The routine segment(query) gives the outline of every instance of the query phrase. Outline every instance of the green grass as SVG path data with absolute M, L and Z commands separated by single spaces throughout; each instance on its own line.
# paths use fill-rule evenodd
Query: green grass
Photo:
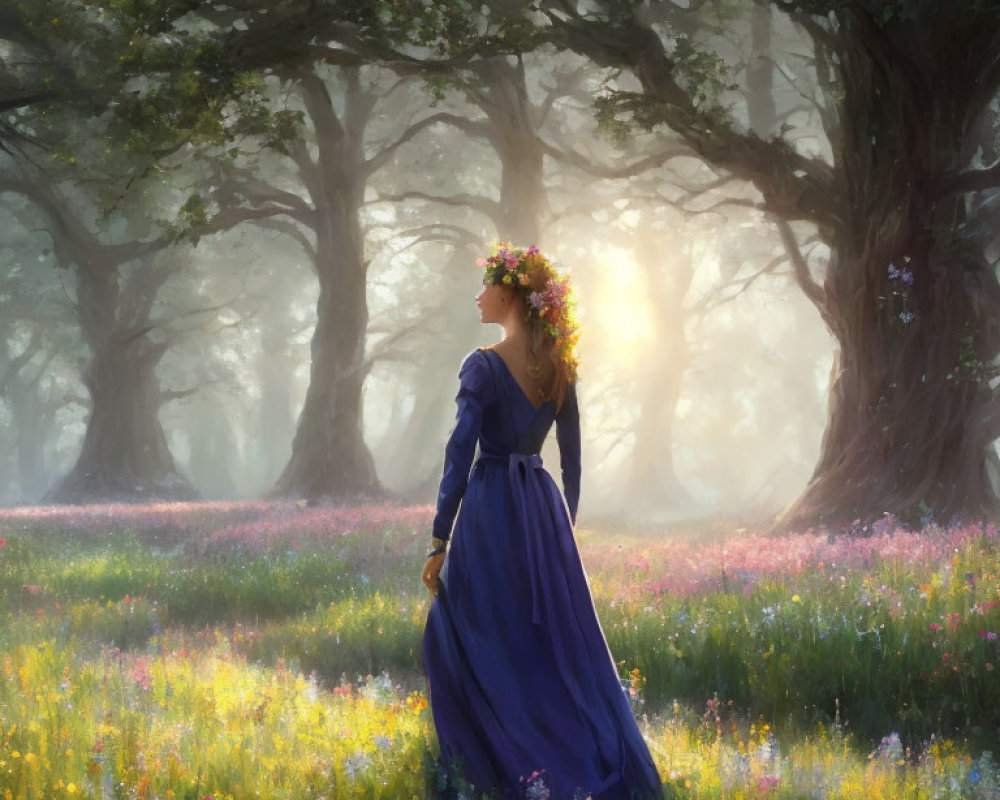
M 403 528 L 379 533 L 348 531 L 298 546 L 205 548 L 212 526 L 189 524 L 178 530 L 59 531 L 58 527 L 5 527 L 0 523 L 0 800 L 51 797 L 313 797 L 423 797 L 431 791 L 434 736 L 418 654 L 429 598 L 419 579 L 424 539 Z M 927 539 L 886 538 L 880 549 L 850 542 L 787 569 L 779 556 L 792 540 L 750 540 L 736 565 L 717 570 L 710 547 L 637 538 L 622 548 L 620 536 L 586 531 L 584 557 L 599 617 L 670 796 L 699 798 L 812 797 L 996 797 L 997 773 L 989 751 L 1000 738 L 1000 640 L 1000 555 L 991 529 L 926 533 Z M 910 558 L 897 544 L 933 542 L 937 546 Z M 743 539 L 714 542 L 732 557 Z

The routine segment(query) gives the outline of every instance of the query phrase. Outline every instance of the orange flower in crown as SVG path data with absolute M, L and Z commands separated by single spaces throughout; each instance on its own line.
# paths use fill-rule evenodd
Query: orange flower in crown
M 476 264 L 484 269 L 483 283 L 504 285 L 516 290 L 525 298 L 530 321 L 536 321 L 547 335 L 553 339 L 559 356 L 566 365 L 570 380 L 575 380 L 579 364 L 578 349 L 579 329 L 576 317 L 576 300 L 568 273 L 559 270 L 552 261 L 535 246 L 525 248 L 512 246 L 506 242 L 493 243 L 489 257 L 477 259 Z

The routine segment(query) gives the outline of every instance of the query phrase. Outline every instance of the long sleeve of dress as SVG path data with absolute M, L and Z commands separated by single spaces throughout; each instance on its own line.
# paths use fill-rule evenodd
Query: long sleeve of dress
M 457 408 L 456 421 L 445 448 L 445 463 L 437 499 L 436 512 L 433 523 L 433 536 L 443 540 L 449 540 L 460 502 L 467 485 L 481 427 L 484 409 L 489 403 L 491 377 L 485 354 L 479 350 L 475 350 L 464 359 L 459 371 L 460 388 L 456 397 Z
M 574 526 L 580 495 L 581 463 L 581 440 L 579 411 L 575 384 L 570 383 L 562 406 L 556 418 L 556 434 L 560 452 L 561 470 L 564 493 L 572 522 Z

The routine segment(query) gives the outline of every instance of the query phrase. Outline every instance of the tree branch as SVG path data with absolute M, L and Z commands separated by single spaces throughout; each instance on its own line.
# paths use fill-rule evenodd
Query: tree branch
M 314 263 L 316 258 L 316 248 L 301 229 L 293 223 L 273 218 L 254 219 L 253 224 L 261 228 L 273 230 L 290 237 L 296 241 L 301 247 L 309 259 Z
M 160 392 L 161 405 L 173 401 L 189 397 L 199 391 L 204 387 L 200 386 L 179 390 L 168 390 Z
M 366 374 L 377 361 L 386 357 L 391 351 L 394 345 L 412 333 L 421 329 L 427 322 L 426 317 L 422 316 L 399 328 L 393 333 L 380 340 L 372 348 L 364 360 L 361 368 Z
M 814 41 L 834 51 L 839 50 L 842 44 L 840 37 L 832 31 L 820 24 L 819 20 L 811 13 L 803 10 L 798 7 L 799 0 L 771 0 L 772 4 L 787 14 L 790 19 L 804 29 Z
M 0 192 L 10 192 L 22 195 L 36 206 L 47 219 L 49 223 L 46 230 L 61 254 L 90 269 L 101 269 L 110 264 L 117 266 L 137 259 L 165 248 L 171 244 L 171 238 L 165 235 L 152 240 L 110 244 L 103 244 L 75 214 L 71 213 L 53 185 L 43 175 L 33 180 L 23 176 L 0 175 Z
M 777 60 L 770 56 L 766 55 L 760 58 L 770 63 L 775 70 L 784 78 L 792 89 L 801 97 L 814 107 L 821 113 L 823 112 L 823 107 L 813 95 L 807 94 L 800 89 L 792 76 L 788 74 L 784 68 Z M 787 117 L 797 109 L 793 109 L 784 115 Z
M 377 202 L 399 202 L 412 199 L 416 199 L 456 206 L 464 205 L 474 209 L 494 220 L 498 219 L 501 211 L 499 202 L 482 196 L 464 193 L 448 196 L 438 196 L 415 190 L 392 194 L 378 194 Z
M 258 208 L 250 208 L 240 207 L 223 209 L 208 221 L 206 225 L 199 229 L 199 236 L 229 230 L 244 222 L 261 220 L 284 215 L 297 218 L 297 214 L 284 206 L 265 206 Z
M 689 92 L 678 83 L 673 63 L 657 33 L 633 17 L 611 24 L 605 20 L 585 19 L 562 2 L 565 16 L 545 11 L 551 22 L 556 42 L 588 57 L 604 66 L 631 69 L 644 90 L 642 95 L 621 94 L 625 110 L 641 111 L 648 124 L 662 123 L 678 134 L 706 161 L 754 184 L 764 196 L 770 211 L 787 219 L 810 219 L 827 232 L 836 225 L 832 169 L 819 158 L 805 158 L 782 140 L 762 140 L 752 132 L 738 132 L 725 112 L 718 108 L 707 111 L 699 108 Z
M 554 159 L 574 166 L 581 170 L 597 177 L 613 179 L 633 176 L 662 165 L 670 159 L 684 156 L 697 158 L 698 154 L 686 145 L 677 146 L 621 166 L 611 166 L 594 163 L 584 155 L 574 150 L 562 150 L 539 139 L 543 152 Z
M 298 71 L 295 76 L 301 87 L 307 111 L 313 123 L 317 139 L 332 141 L 341 141 L 345 135 L 345 130 L 335 111 L 325 82 L 310 68 L 305 68 Z
M 27 346 L 18 356 L 8 361 L 6 368 L 0 375 L 0 396 L 5 396 L 8 386 L 13 380 L 17 374 L 43 347 L 41 335 L 38 328 L 34 328 Z
M 930 194 L 933 199 L 940 200 L 950 195 L 991 189 L 1000 187 L 1000 159 L 988 167 L 981 169 L 973 169 L 958 173 L 953 172 L 942 176 L 932 188 Z
M 29 93 L 15 94 L 12 96 L 0 97 L 0 113 L 22 108 L 47 101 L 55 98 L 54 92 L 46 91 L 37 91 Z
M 759 278 L 774 271 L 779 266 L 790 259 L 786 253 L 773 258 L 763 267 L 749 276 L 738 281 L 733 281 L 721 287 L 712 294 L 707 296 L 704 301 L 695 305 L 690 309 L 691 313 L 705 314 L 718 307 L 732 301 L 746 291 Z M 722 292 L 734 285 L 740 285 L 734 293 L 719 297 Z
M 437 223 L 432 223 L 427 225 L 419 226 L 396 232 L 389 241 L 399 239 L 414 239 L 415 241 L 405 246 L 404 250 L 419 242 L 435 241 L 448 242 L 456 245 L 461 244 L 478 244 L 481 239 L 480 235 L 463 226 L 451 224 Z
M 411 125 L 393 142 L 385 147 L 377 154 L 365 162 L 365 174 L 369 176 L 386 164 L 400 146 L 411 140 L 420 132 L 440 122 L 453 126 L 471 135 L 489 139 L 492 135 L 490 127 L 485 123 L 473 121 L 447 112 L 438 112 L 416 122 Z
M 315 211 L 307 201 L 297 194 L 279 189 L 247 171 L 241 170 L 236 176 L 226 181 L 211 195 L 222 206 L 234 205 L 234 200 L 238 195 L 254 205 L 269 203 L 286 205 L 290 211 L 299 212 L 303 215 L 310 215 Z
M 831 332 L 836 334 L 838 327 L 831 314 L 825 290 L 814 280 L 794 234 L 786 219 L 774 218 L 776 224 L 787 254 L 792 263 L 796 280 L 802 290 L 818 310 Z

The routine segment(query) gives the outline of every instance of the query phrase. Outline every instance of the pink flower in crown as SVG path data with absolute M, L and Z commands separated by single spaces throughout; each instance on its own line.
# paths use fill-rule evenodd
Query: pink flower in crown
M 547 285 L 547 289 L 555 295 L 560 298 L 564 297 L 568 291 L 568 284 L 562 281 L 550 279 Z

